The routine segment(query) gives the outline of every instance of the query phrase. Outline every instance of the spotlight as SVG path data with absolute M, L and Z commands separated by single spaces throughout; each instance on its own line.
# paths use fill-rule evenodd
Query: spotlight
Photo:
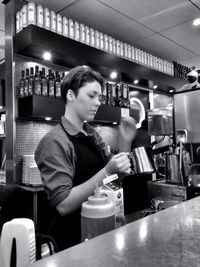
M 50 117 L 45 117 L 45 120 L 48 121 L 52 120 L 52 118 Z
M 193 26 L 199 26 L 200 24 L 200 18 L 197 18 L 193 20 Z
M 134 79 L 134 84 L 138 84 L 139 82 L 140 81 L 136 79 L 135 81 Z
M 153 89 L 157 89 L 158 87 L 158 85 L 154 85 L 153 88 Z
M 52 56 L 50 52 L 44 52 L 43 57 L 44 60 L 46 60 L 50 61 Z
M 117 77 L 117 72 L 116 71 L 112 71 L 110 75 L 111 80 L 112 79 L 116 79 Z

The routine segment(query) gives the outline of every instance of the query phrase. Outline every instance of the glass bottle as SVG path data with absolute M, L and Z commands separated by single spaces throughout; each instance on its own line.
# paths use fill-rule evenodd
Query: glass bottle
M 45 75 L 45 68 L 42 68 L 41 84 L 41 95 L 44 96 L 48 96 L 48 86 L 47 79 Z
M 34 73 L 34 69 L 32 66 L 30 69 L 30 74 L 28 86 L 28 95 L 32 95 L 34 90 L 34 79 L 35 81 Z
M 39 73 L 39 67 L 37 64 L 35 67 L 35 73 L 34 88 L 33 93 L 36 95 L 41 95 L 41 79 Z
M 27 67 L 26 71 L 26 75 L 24 85 L 24 96 L 28 96 L 29 95 L 28 91 L 29 93 L 29 70 Z
M 60 98 L 61 96 L 61 83 L 60 76 L 57 70 L 56 72 L 56 76 L 54 85 L 55 87 L 55 96 L 56 98 Z
M 54 82 L 52 70 L 49 70 L 48 79 L 47 78 L 48 82 L 48 96 L 50 97 L 54 97 Z
M 22 70 L 21 78 L 19 84 L 18 93 L 18 97 L 24 97 L 24 93 L 25 79 L 25 72 L 26 71 Z

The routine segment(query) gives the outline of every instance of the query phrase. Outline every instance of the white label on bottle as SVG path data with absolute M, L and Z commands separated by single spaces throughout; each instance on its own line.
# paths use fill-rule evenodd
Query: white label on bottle
M 128 47 L 127 43 L 124 43 L 124 57 L 127 58 L 128 58 Z
M 63 20 L 63 35 L 68 37 L 69 35 L 69 31 L 68 18 L 67 19 L 64 15 Z
M 23 27 L 22 26 L 22 10 L 20 10 L 19 15 L 19 27 L 20 31 L 21 31 Z
M 95 46 L 96 48 L 100 48 L 100 35 L 99 31 L 95 30 Z
M 22 8 L 22 26 L 23 28 L 27 27 L 27 5 L 24 5 Z
M 108 51 L 109 47 L 108 46 L 108 35 L 106 34 L 104 34 L 104 50 L 107 51 Z
M 131 45 L 127 45 L 127 57 L 130 61 L 132 57 L 131 52 Z
M 48 8 L 44 8 L 44 28 L 48 30 L 50 30 L 50 13 Z
M 108 38 L 108 51 L 111 53 L 113 53 L 113 39 L 110 35 Z
M 43 7 L 40 5 L 38 5 L 37 8 L 37 25 L 40 27 L 44 27 L 44 14 Z
M 95 45 L 95 41 L 94 30 L 93 28 L 90 28 L 90 45 L 93 46 Z
M 120 41 L 118 39 L 116 42 L 116 52 L 119 57 L 120 55 Z
M 121 106 L 121 117 L 129 117 L 129 108 L 122 108 Z
M 100 49 L 103 50 L 104 50 L 104 37 L 103 33 L 100 32 Z
M 113 37 L 113 54 L 116 54 L 116 41 Z
M 35 26 L 36 22 L 36 7 L 35 3 L 32 2 L 28 4 L 28 25 L 30 24 L 34 24 Z
M 131 51 L 132 49 L 131 54 L 132 61 L 135 61 L 135 47 L 131 46 Z
M 74 21 L 71 19 L 69 19 L 69 37 L 72 39 L 74 39 L 74 31 L 75 33 L 74 26 Z
M 51 31 L 56 32 L 56 15 L 54 11 L 51 11 L 50 15 L 51 14 L 50 16 L 51 18 Z
M 84 24 L 80 24 L 80 40 L 83 44 L 84 43 L 86 42 L 85 29 L 85 25 Z
M 87 44 L 89 45 L 90 43 L 90 30 L 88 26 L 86 26 L 85 29 L 86 43 Z
M 19 27 L 20 23 L 19 25 L 20 21 L 19 23 L 20 19 L 20 14 L 19 13 L 21 12 L 17 12 L 16 17 L 16 32 L 17 34 L 20 30 L 20 25 Z
M 57 28 L 57 32 L 58 34 L 62 34 L 63 29 L 62 18 L 60 14 L 57 14 L 56 16 Z
M 123 57 L 124 57 L 124 43 L 122 42 L 120 42 L 120 56 Z
M 79 24 L 76 20 L 75 23 L 75 40 L 79 41 L 80 39 L 80 29 Z

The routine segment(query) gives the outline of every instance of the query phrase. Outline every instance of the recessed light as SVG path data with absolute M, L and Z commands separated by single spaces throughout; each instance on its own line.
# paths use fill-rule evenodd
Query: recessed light
M 52 56 L 50 52 L 44 52 L 43 57 L 44 60 L 46 60 L 50 61 Z
M 50 117 L 45 117 L 45 120 L 48 121 L 52 120 L 52 118 Z
M 116 71 L 112 71 L 110 75 L 111 80 L 112 79 L 116 79 L 117 77 L 117 72 Z
M 134 79 L 134 84 L 138 84 L 139 82 L 140 81 L 136 79 L 135 81 Z
M 199 26 L 200 24 L 200 18 L 197 18 L 193 20 L 193 26 Z
M 158 87 L 158 85 L 154 85 L 153 88 L 153 89 L 157 89 Z
M 168 92 L 173 93 L 175 91 L 172 89 Z

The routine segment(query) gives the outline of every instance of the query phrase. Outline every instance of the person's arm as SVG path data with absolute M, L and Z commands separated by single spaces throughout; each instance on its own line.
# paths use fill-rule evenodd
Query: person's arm
M 86 201 L 88 197 L 94 193 L 94 189 L 96 184 L 101 185 L 103 181 L 103 180 L 107 175 L 111 175 L 117 173 L 130 173 L 130 162 L 127 156 L 127 153 L 122 152 L 113 156 L 106 166 L 102 169 L 96 174 L 88 180 L 85 182 L 77 186 L 72 188 L 70 194 L 61 202 L 56 207 L 60 215 L 66 215 L 81 207 L 81 204 L 85 201 Z

